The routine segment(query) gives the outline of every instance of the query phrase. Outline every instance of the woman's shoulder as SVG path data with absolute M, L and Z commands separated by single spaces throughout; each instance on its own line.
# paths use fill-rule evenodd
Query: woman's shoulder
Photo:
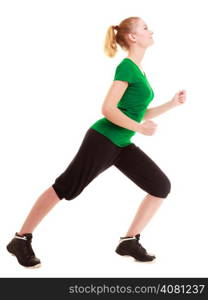
M 116 66 L 116 70 L 121 69 L 125 70 L 125 69 L 129 68 L 127 69 L 133 70 L 134 68 L 131 63 L 128 59 L 125 58 L 121 60 Z
M 120 65 L 130 65 L 131 67 L 131 63 L 129 59 L 125 58 L 124 58 L 118 63 L 118 67 Z

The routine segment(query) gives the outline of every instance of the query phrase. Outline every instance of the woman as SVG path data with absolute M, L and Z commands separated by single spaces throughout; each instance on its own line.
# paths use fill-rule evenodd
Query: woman
M 128 52 L 128 56 L 120 62 L 116 69 L 114 79 L 103 104 L 102 111 L 104 117 L 96 122 L 88 129 L 80 146 L 75 156 L 63 173 L 57 177 L 53 185 L 41 194 L 33 206 L 20 231 L 15 233 L 14 237 L 7 246 L 7 250 L 14 255 L 22 266 L 29 267 L 37 267 L 41 265 L 40 259 L 36 257 L 31 245 L 34 229 L 51 209 L 62 199 L 71 200 L 77 197 L 90 182 L 103 171 L 113 165 L 147 193 L 139 207 L 126 235 L 120 237 L 118 245 L 115 250 L 117 254 L 132 256 L 136 260 L 144 262 L 155 260 L 155 255 L 149 254 L 139 241 L 141 232 L 153 216 L 170 191 L 171 185 L 169 179 L 150 157 L 131 141 L 131 137 L 137 132 L 149 136 L 155 133 L 157 125 L 151 119 L 184 102 L 185 98 L 185 90 L 179 92 L 168 102 L 155 108 L 147 109 L 148 104 L 153 100 L 154 93 L 141 66 L 141 62 L 147 48 L 153 44 L 152 32 L 140 17 L 131 17 L 124 20 L 117 26 L 110 26 L 107 31 L 104 48 L 105 52 L 109 57 L 113 57 L 117 51 L 117 43 L 124 50 Z M 141 119 L 145 120 L 141 125 Z

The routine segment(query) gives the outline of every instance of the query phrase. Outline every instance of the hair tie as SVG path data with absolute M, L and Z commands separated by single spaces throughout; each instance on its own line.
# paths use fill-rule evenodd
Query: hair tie
M 112 27 L 118 31 L 119 30 L 119 26 L 117 25 Z

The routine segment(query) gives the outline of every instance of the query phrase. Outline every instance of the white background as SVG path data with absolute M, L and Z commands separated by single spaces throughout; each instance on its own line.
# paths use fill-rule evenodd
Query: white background
M 0 247 L 0 276 L 5 277 L 204 277 L 208 276 L 207 250 L 207 215 L 208 211 L 207 184 L 207 89 L 207 29 L 208 25 L 206 5 L 207 1 L 175 1 L 137 1 L 88 1 L 10 1 L 0 1 L 0 87 L 1 156 Z M 153 119 L 159 125 L 154 136 L 145 136 L 138 133 L 131 140 L 140 147 L 160 166 L 172 182 L 171 192 L 156 214 L 141 234 L 141 243 L 149 251 L 156 255 L 156 261 L 151 264 L 139 263 L 130 258 L 125 258 L 115 253 L 119 238 L 126 233 L 139 205 L 146 194 L 122 173 L 113 166 L 95 178 L 77 198 L 70 201 L 63 200 L 46 216 L 33 233 L 33 249 L 42 262 L 41 269 L 27 269 L 19 265 L 14 257 L 7 252 L 6 247 L 16 231 L 20 230 L 22 224 L 38 196 L 54 182 L 55 178 L 63 172 L 75 155 L 87 129 L 98 119 L 102 117 L 101 106 L 113 79 L 115 67 L 128 54 L 119 48 L 118 54 L 112 59 L 104 55 L 103 44 L 108 26 L 118 24 L 124 19 L 131 16 L 140 16 L 154 33 L 154 44 L 148 48 L 142 62 L 142 66 L 156 95 L 149 107 L 157 106 L 168 101 L 181 89 L 187 90 L 187 99 L 185 104 Z

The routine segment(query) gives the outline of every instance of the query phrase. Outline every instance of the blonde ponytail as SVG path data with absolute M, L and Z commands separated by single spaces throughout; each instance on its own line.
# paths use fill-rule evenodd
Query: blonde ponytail
M 117 48 L 116 37 L 115 30 L 119 27 L 111 25 L 113 26 L 109 26 L 109 28 L 107 30 L 104 45 L 104 51 L 106 55 L 110 57 L 114 57 L 118 50 Z

